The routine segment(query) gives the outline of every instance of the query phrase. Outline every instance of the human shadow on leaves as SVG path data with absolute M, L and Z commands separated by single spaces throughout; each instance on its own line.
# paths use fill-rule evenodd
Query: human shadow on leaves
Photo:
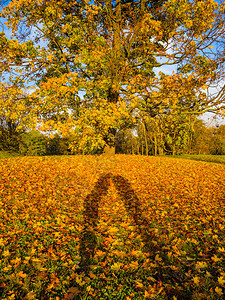
M 88 276 L 97 245 L 97 238 L 96 236 L 99 217 L 99 205 L 101 200 L 107 193 L 110 186 L 110 180 L 112 180 L 119 195 L 125 206 L 127 212 L 133 221 L 137 231 L 141 236 L 144 245 L 142 251 L 150 254 L 148 255 L 154 259 L 156 253 L 161 253 L 163 257 L 167 256 L 167 250 L 168 246 L 165 242 L 155 231 L 154 219 L 147 219 L 143 211 L 141 203 L 128 180 L 119 175 L 113 175 L 111 172 L 100 176 L 92 191 L 87 196 L 84 201 L 83 224 L 83 228 L 80 240 L 80 254 L 81 258 L 80 267 L 77 271 L 79 273 L 86 273 Z M 174 270 L 161 268 L 159 264 L 153 276 L 156 282 L 164 282 L 169 284 L 167 290 L 167 296 L 171 298 L 176 295 L 177 299 L 187 300 L 191 299 L 192 291 L 187 289 L 186 283 L 189 279 L 184 276 L 191 270 L 191 266 L 184 264 L 183 265 L 183 271 L 179 270 Z
M 132 188 L 128 180 L 123 177 L 119 175 L 114 175 L 110 173 L 101 175 L 90 194 L 89 193 L 85 199 L 84 204 L 83 222 L 84 222 L 83 230 L 81 234 L 80 245 L 80 257 L 81 255 L 80 271 L 88 272 L 92 259 L 94 256 L 97 243 L 96 233 L 97 225 L 99 218 L 99 204 L 103 196 L 107 194 L 110 183 L 110 179 L 112 180 L 117 190 L 119 195 L 124 203 L 127 212 L 132 218 L 136 227 L 137 231 L 139 231 L 141 235 L 144 246 L 145 252 L 154 252 L 159 250 L 158 246 L 151 242 L 156 239 L 155 234 L 151 230 L 150 222 L 143 216 L 143 212 L 141 208 L 141 204 L 135 192 Z

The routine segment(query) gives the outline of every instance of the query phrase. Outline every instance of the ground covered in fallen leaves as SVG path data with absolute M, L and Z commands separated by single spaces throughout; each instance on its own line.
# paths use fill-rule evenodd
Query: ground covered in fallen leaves
M 0 299 L 135 299 L 225 299 L 225 166 L 216 164 L 171 158 L 117 155 L 109 158 L 100 156 L 38 157 L 19 157 L 0 160 Z

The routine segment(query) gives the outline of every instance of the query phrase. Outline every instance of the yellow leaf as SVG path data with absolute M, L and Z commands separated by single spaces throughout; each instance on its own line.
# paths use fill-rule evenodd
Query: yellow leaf
M 197 261 L 196 268 L 196 269 L 200 269 L 207 268 L 207 263 L 205 262 L 200 262 L 202 261 L 198 262 Z
M 111 266 L 111 270 L 116 271 L 118 271 L 120 268 L 121 267 L 121 263 L 115 263 Z
M 218 278 L 218 283 L 223 286 L 225 283 L 225 278 L 222 276 Z
M 80 285 L 81 286 L 83 286 L 85 284 L 85 280 L 84 282 L 80 276 L 77 276 L 76 279 L 76 283 Z
M 29 261 L 30 260 L 30 256 L 26 256 L 25 259 L 27 261 Z
M 220 247 L 219 246 L 218 251 L 225 254 L 225 250 L 224 247 Z
M 32 261 L 36 263 L 40 263 L 42 261 L 40 259 L 36 258 L 32 258 Z
M 211 259 L 215 262 L 217 262 L 221 260 L 222 259 L 218 258 L 215 254 Z
M 223 295 L 222 289 L 218 287 L 216 287 L 215 290 L 218 295 Z
M 193 277 L 193 280 L 196 285 L 199 285 L 199 281 L 200 283 L 199 278 L 200 277 L 195 276 L 197 277 Z
M 132 250 L 131 254 L 134 256 L 138 257 L 143 255 L 143 253 L 139 250 Z
M 139 281 L 135 281 L 136 287 L 137 288 L 143 289 L 144 285 L 140 282 Z
M 6 257 L 10 255 L 10 254 L 9 250 L 4 251 L 2 254 L 5 258 Z
M 145 290 L 144 297 L 146 298 L 150 298 L 151 296 L 151 294 L 146 291 Z
M 10 265 L 8 266 L 3 268 L 3 271 L 6 272 L 10 270 L 11 266 Z
M 158 254 L 155 256 L 155 260 L 158 261 L 162 261 L 162 257 L 161 259 L 160 256 Z
M 86 289 L 88 293 L 91 289 L 91 286 L 90 285 L 86 288 Z
M 212 276 L 207 270 L 206 273 L 207 277 L 212 277 Z
M 21 258 L 16 257 L 14 260 L 11 260 L 11 263 L 15 264 L 19 264 L 21 262 Z
M 21 272 L 17 273 L 18 276 L 22 278 L 24 278 L 28 275 L 22 272 L 24 271 L 19 271 Z
M 139 266 L 138 262 L 132 261 L 129 265 L 129 267 L 134 269 L 138 268 L 138 264 Z

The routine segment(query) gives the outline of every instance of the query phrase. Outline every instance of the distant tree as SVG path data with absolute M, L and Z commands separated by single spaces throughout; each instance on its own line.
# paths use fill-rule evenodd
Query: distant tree
M 19 150 L 20 154 L 27 156 L 38 156 L 45 155 L 47 150 L 47 143 L 46 138 L 44 135 L 37 131 L 32 131 L 30 132 L 26 132 L 21 135 L 21 138 L 19 146 Z
M 222 136 L 217 134 L 212 137 L 210 141 L 210 145 L 209 150 L 210 150 L 210 154 L 215 155 L 225 155 L 225 140 Z
M 211 133 L 212 135 L 210 142 L 210 148 L 209 146 L 210 154 L 215 155 L 225 155 L 225 125 L 221 125 L 217 127 L 212 129 Z
M 217 130 L 217 134 L 224 138 L 225 140 L 225 125 L 220 125 Z
M 0 120 L 0 150 L 3 151 L 9 151 L 18 152 L 19 150 L 20 136 L 23 131 L 24 130 L 18 129 L 18 124 L 15 120 L 11 120 L 8 118 L 6 119 L 4 115 L 1 115 Z
M 166 153 L 169 154 L 175 155 L 180 154 L 187 148 L 188 144 L 188 140 L 190 132 L 189 120 L 188 116 L 182 115 L 168 115 L 170 114 L 166 115 L 162 118 L 162 127 L 161 125 L 163 135 L 164 147 Z
M 13 83 L 9 81 L 6 85 L 0 82 L 0 149 L 8 151 L 14 151 L 18 152 L 19 150 L 20 136 L 28 127 L 32 127 L 34 116 L 30 113 L 31 105 L 29 96 L 17 82 Z
M 192 125 L 192 132 L 189 145 L 188 152 L 190 154 L 210 154 L 210 149 L 209 149 L 211 141 L 212 131 L 211 129 L 207 127 L 203 120 L 199 119 L 194 119 Z
M 171 114 L 163 114 L 150 117 L 152 116 L 146 115 L 142 116 L 142 122 L 139 123 L 137 128 L 138 138 L 140 142 L 141 148 L 141 153 L 147 155 L 151 154 L 152 155 L 172 154 L 173 155 L 182 153 L 188 146 L 190 131 L 190 116 Z
M 52 138 L 49 138 L 47 145 L 47 154 L 50 155 L 67 155 L 71 154 L 71 152 L 69 148 L 69 138 L 65 138 L 61 137 L 57 134 L 54 134 L 56 135 Z
M 116 151 L 116 153 L 129 154 L 135 154 L 138 152 L 137 149 L 137 138 L 134 134 L 131 129 L 127 129 L 125 130 L 124 130 L 117 132 L 115 139 Z
M 155 116 L 143 115 L 142 113 L 142 117 L 141 117 L 137 127 L 137 130 L 139 150 L 141 154 L 150 155 L 158 155 L 158 154 L 162 155 L 164 152 L 164 144 L 162 127 L 161 116 L 153 115 Z

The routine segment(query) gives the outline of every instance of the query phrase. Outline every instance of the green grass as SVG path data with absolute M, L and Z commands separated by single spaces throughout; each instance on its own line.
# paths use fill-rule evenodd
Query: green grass
M 225 164 L 225 155 L 201 155 L 203 154 L 198 155 L 194 155 L 182 154 L 184 155 L 181 155 L 169 156 L 175 158 L 187 159 L 191 160 L 200 161 L 216 163 Z
M 0 158 L 7 158 L 21 156 L 19 153 L 6 151 L 0 151 Z

